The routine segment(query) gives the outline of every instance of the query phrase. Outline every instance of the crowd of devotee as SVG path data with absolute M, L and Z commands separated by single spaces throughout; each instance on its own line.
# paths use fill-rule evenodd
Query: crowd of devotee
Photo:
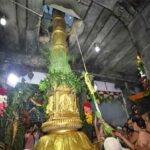
M 94 140 L 95 149 L 104 150 L 150 150 L 150 111 L 145 113 L 141 115 L 138 112 L 136 105 L 133 105 L 132 108 L 133 112 L 131 116 L 130 116 L 125 124 L 121 127 L 120 126 L 116 127 L 110 124 L 108 125 L 110 126 L 112 130 L 112 134 L 106 134 L 104 127 L 101 121 L 96 117 L 94 119 L 94 127 L 96 135 L 96 140 Z M 34 125 L 27 129 L 25 134 L 24 137 L 24 150 L 33 150 L 35 146 L 38 142 L 42 134 L 41 130 L 38 126 Z
M 135 105 L 133 107 L 132 105 L 133 114 L 129 117 L 127 121 L 124 125 L 123 127 L 117 127 L 117 128 L 110 125 L 112 128 L 113 133 L 110 135 L 106 134 L 101 123 L 101 121 L 100 123 L 96 117 L 95 118 L 94 125 L 97 138 L 97 145 L 98 149 L 103 150 L 150 150 L 150 112 L 147 112 L 141 115 L 138 112 L 138 110 Z

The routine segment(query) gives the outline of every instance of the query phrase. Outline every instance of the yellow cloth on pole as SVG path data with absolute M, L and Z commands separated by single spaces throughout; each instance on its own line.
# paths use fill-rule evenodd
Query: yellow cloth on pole
M 87 137 L 83 132 L 73 131 L 67 131 L 69 132 L 59 133 L 53 133 L 46 135 L 41 138 L 39 143 L 36 145 L 34 150 L 94 150 L 94 144 L 93 146 Z

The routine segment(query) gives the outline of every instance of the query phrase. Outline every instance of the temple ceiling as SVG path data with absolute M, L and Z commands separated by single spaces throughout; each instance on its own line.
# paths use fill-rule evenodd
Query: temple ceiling
M 116 80 L 132 82 L 136 82 L 137 78 L 136 55 L 138 51 L 145 54 L 143 57 L 148 60 L 150 54 L 148 53 L 150 34 L 150 4 L 148 0 L 143 0 L 142 2 L 139 0 L 76 0 L 42 0 L 20 0 L 16 1 L 10 0 L 0 0 L 0 15 L 6 16 L 7 22 L 7 26 L 0 26 L 0 71 L 2 72 L 16 67 L 17 68 L 25 69 L 24 73 L 29 70 L 40 71 L 47 71 L 47 63 L 44 56 L 48 53 L 46 49 L 50 46 L 51 24 L 51 19 L 50 12 L 43 11 L 44 6 L 51 7 L 62 11 L 74 17 L 74 23 L 68 29 L 68 40 L 70 53 L 74 56 L 74 60 L 71 64 L 73 70 L 77 72 L 83 72 L 83 64 L 76 39 L 75 31 L 76 31 L 83 55 L 85 63 L 89 72 L 103 80 Z M 94 49 L 95 44 L 99 44 L 100 50 L 98 54 Z M 26 6 L 29 9 L 25 9 Z

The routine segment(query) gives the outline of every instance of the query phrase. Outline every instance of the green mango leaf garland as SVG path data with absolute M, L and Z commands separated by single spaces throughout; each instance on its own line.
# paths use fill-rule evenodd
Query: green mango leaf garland
M 74 89 L 77 93 L 80 92 L 83 86 L 82 82 L 80 80 L 72 71 L 70 66 L 68 62 L 69 60 L 67 53 L 62 49 L 56 49 L 54 50 L 52 49 L 48 58 L 50 63 L 49 65 L 47 78 L 41 82 L 39 87 L 41 91 L 45 91 L 46 92 L 53 89 L 55 87 L 62 86 Z

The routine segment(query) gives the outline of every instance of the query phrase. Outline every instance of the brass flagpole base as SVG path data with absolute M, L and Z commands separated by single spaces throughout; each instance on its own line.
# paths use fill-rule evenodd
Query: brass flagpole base
M 61 132 L 54 132 L 44 136 L 40 139 L 40 141 L 36 146 L 34 150 L 94 150 L 94 146 L 91 143 L 87 137 L 83 132 L 75 131 L 63 131 Z

